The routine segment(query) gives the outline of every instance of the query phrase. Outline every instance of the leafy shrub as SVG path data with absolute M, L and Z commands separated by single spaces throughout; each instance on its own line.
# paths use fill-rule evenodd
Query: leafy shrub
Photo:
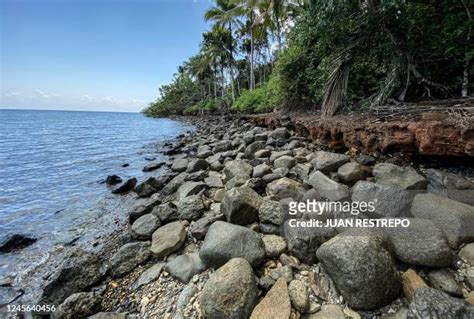
M 276 107 L 280 106 L 281 100 L 281 96 L 280 81 L 279 77 L 275 76 L 271 76 L 268 82 L 261 86 L 251 91 L 247 90 L 243 90 L 232 106 L 233 109 L 242 112 L 250 112 L 248 113 L 256 112 L 260 113 L 273 111 L 272 110 Z

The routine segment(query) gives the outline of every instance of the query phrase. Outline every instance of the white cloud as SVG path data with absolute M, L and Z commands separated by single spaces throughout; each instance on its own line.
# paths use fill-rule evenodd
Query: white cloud
M 39 89 L 35 89 L 34 92 L 35 95 L 40 98 L 44 99 L 48 99 L 50 96 Z

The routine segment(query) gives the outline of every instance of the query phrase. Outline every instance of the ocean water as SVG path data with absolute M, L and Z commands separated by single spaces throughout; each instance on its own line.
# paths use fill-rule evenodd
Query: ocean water
M 91 227 L 100 228 L 96 221 L 113 221 L 117 214 L 123 214 L 130 196 L 113 195 L 110 190 L 102 181 L 107 175 L 116 174 L 123 178 L 135 177 L 140 181 L 150 176 L 159 175 L 160 171 L 143 173 L 142 169 L 153 157 L 157 161 L 166 160 L 159 152 L 163 142 L 171 139 L 192 129 L 190 125 L 172 120 L 147 118 L 140 114 L 130 113 L 17 110 L 0 110 L 0 240 L 10 234 L 25 234 L 39 239 L 31 246 L 17 252 L 0 255 L 0 276 L 20 277 L 33 267 L 22 267 L 29 262 L 39 264 L 48 258 L 52 249 L 84 236 Z

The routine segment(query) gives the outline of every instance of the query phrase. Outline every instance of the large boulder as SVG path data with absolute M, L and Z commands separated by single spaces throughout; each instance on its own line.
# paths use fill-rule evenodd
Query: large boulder
M 173 161 L 171 168 L 172 171 L 181 172 L 182 172 L 186 171 L 187 167 L 188 167 L 189 163 L 188 159 L 182 158 L 178 158 Z
M 137 266 L 145 262 L 149 258 L 150 254 L 149 248 L 150 242 L 134 242 L 126 244 L 119 249 L 112 257 L 110 263 L 110 272 L 113 277 L 120 277 L 130 272 Z
M 153 162 L 144 166 L 142 170 L 144 172 L 149 172 L 158 169 L 162 167 L 167 164 L 164 162 Z
M 183 172 L 176 176 L 171 179 L 162 190 L 161 193 L 164 195 L 170 195 L 178 190 L 179 187 L 185 182 L 188 175 L 187 173 Z
M 191 173 L 207 169 L 209 165 L 207 161 L 203 159 L 194 159 L 190 161 L 186 171 L 187 173 Z
M 434 222 L 444 233 L 451 247 L 456 248 L 463 242 L 469 242 L 474 240 L 474 207 L 437 195 L 428 193 L 426 194 L 419 194 L 415 196 L 411 208 L 411 212 L 413 216 L 420 218 L 428 219 Z
M 411 167 L 402 167 L 389 163 L 380 163 L 375 165 L 372 172 L 374 176 L 377 183 L 402 188 L 400 189 L 417 190 L 421 190 L 426 189 L 427 183 L 426 179 L 422 176 L 417 173 L 416 170 Z
M 135 178 L 131 178 L 129 179 L 128 179 L 122 184 L 113 190 L 112 193 L 117 194 L 121 194 L 126 193 L 132 190 L 134 190 L 137 183 L 137 179 Z
M 204 203 L 200 195 L 192 195 L 181 199 L 178 204 L 178 212 L 180 219 L 185 220 L 196 220 L 201 216 L 205 209 Z
M 353 162 L 349 162 L 339 167 L 337 171 L 338 176 L 340 180 L 344 183 L 348 185 L 352 185 L 356 182 L 360 180 L 362 180 L 366 178 L 368 174 L 368 171 L 361 165 L 357 163 Z
M 267 174 L 271 173 L 271 171 L 272 171 L 270 166 L 264 163 L 258 165 L 253 168 L 253 177 L 256 178 L 262 177 Z
M 265 141 L 255 141 L 246 147 L 244 153 L 245 158 L 249 159 L 253 159 L 255 157 L 255 153 L 259 150 L 264 149 L 266 145 Z
M 232 149 L 232 145 L 231 141 L 227 140 L 223 140 L 216 143 L 215 144 L 213 148 L 213 152 L 215 153 L 224 152 Z
M 151 198 L 141 199 L 137 200 L 133 206 L 130 210 L 128 214 L 129 216 L 129 221 L 131 224 L 137 219 L 142 216 L 146 214 L 151 213 L 155 206 L 159 205 L 161 202 L 159 194 L 155 194 L 150 197 Z
M 324 268 L 334 281 L 338 289 L 350 307 L 357 309 L 370 310 L 379 308 L 385 306 L 398 296 L 401 288 L 400 281 L 393 259 L 389 252 L 385 249 L 383 239 L 373 235 L 355 235 L 342 233 L 321 245 L 317 252 L 317 256 L 324 266 Z
M 165 185 L 165 184 L 168 180 L 163 178 L 159 178 L 159 179 L 152 177 L 151 177 L 139 184 L 135 187 L 135 191 L 139 197 L 148 197 L 157 192 L 161 190 Z M 167 176 L 169 175 L 164 175 Z
M 335 153 L 323 151 L 316 151 L 314 155 L 312 162 L 315 170 L 318 170 L 326 174 L 337 170 L 341 166 L 346 163 L 350 161 L 350 157 L 346 155 L 342 154 Z
M 290 302 L 288 289 L 286 281 L 282 278 L 279 278 L 265 296 L 257 305 L 253 310 L 250 319 L 262 319 L 266 318 L 279 319 L 286 319 L 290 318 L 291 312 L 291 306 Z
M 277 128 L 271 132 L 271 137 L 274 139 L 288 139 L 291 135 L 288 129 L 284 127 L 279 127 L 281 128 Z
M 188 196 L 194 195 L 198 195 L 199 194 L 208 188 L 207 184 L 201 182 L 197 182 L 189 181 L 191 182 L 186 182 L 181 185 L 177 190 L 177 199 L 179 200 L 183 199 Z
M 382 229 L 386 234 L 392 243 L 396 257 L 403 262 L 408 264 L 433 267 L 442 267 L 451 266 L 453 259 L 453 255 L 446 239 L 440 228 L 435 225 L 432 221 L 424 219 L 414 218 L 409 218 L 410 223 L 409 227 L 400 227 L 391 228 L 387 227 Z
M 319 171 L 314 171 L 308 178 L 307 183 L 313 187 L 320 195 L 332 201 L 341 201 L 350 198 L 350 192 L 349 188 L 345 185 L 337 182 L 331 179 L 321 172 Z
M 147 240 L 150 239 L 153 233 L 161 224 L 160 220 L 154 215 L 150 213 L 142 216 L 133 223 L 131 227 L 132 234 L 135 238 L 139 239 L 143 239 Z
M 177 208 L 173 202 L 167 202 L 154 207 L 152 211 L 152 214 L 156 216 L 161 222 L 161 224 L 165 224 L 174 221 L 178 220 L 180 216 L 179 215 L 177 209 Z
M 186 235 L 185 225 L 180 221 L 176 221 L 162 226 L 155 231 L 152 236 L 152 242 L 150 250 L 154 256 L 158 258 L 166 256 L 180 248 L 184 242 Z
M 270 197 L 264 197 L 259 208 L 259 213 L 258 211 L 260 222 L 265 223 L 271 223 L 275 225 L 280 225 L 283 223 L 284 219 L 283 211 L 279 202 L 274 200 Z
M 245 259 L 239 258 L 235 258 L 230 260 L 213 274 L 211 276 L 206 283 L 203 288 L 200 299 L 200 305 L 205 318 L 216 318 L 245 319 L 249 317 L 255 304 L 257 299 L 258 291 L 255 276 L 250 265 Z
M 474 183 L 469 181 L 465 178 L 452 173 L 445 172 L 440 170 L 432 169 L 427 169 L 426 174 L 428 181 L 428 188 L 427 188 L 429 192 L 471 205 L 474 205 Z
M 206 269 L 206 265 L 201 260 L 198 253 L 193 253 L 191 254 L 187 254 L 181 255 L 173 259 L 166 264 L 166 269 L 170 274 L 173 277 L 179 280 L 184 283 L 186 283 L 195 275 L 200 273 Z
M 223 213 L 227 221 L 234 224 L 243 225 L 249 224 L 258 220 L 258 210 L 262 200 L 261 196 L 257 194 L 254 190 L 248 187 L 238 187 L 230 190 L 225 193 L 224 198 L 221 204 L 220 209 L 221 213 Z
M 275 168 L 283 168 L 290 169 L 296 165 L 296 161 L 295 158 L 285 155 L 287 156 L 282 156 L 275 160 L 273 164 Z
M 225 182 L 226 182 L 235 177 L 241 177 L 250 178 L 253 170 L 252 166 L 246 162 L 241 160 L 233 160 L 235 161 L 230 161 L 226 163 L 224 168 Z
M 220 221 L 216 221 L 210 226 L 200 250 L 200 256 L 206 265 L 215 268 L 219 267 L 231 259 L 240 257 L 246 259 L 253 267 L 257 266 L 262 262 L 265 255 L 265 248 L 262 240 L 256 232 L 245 227 L 232 224 Z
M 189 230 L 192 236 L 197 239 L 200 240 L 204 239 L 210 226 L 216 221 L 220 220 L 221 221 L 225 219 L 224 215 L 220 213 L 218 214 L 208 214 L 191 224 Z
M 454 298 L 443 292 L 429 287 L 423 287 L 416 290 L 414 294 L 413 300 L 410 304 L 407 318 L 411 319 L 434 318 L 452 319 L 465 318 L 474 318 L 474 307 L 465 301 L 460 299 Z
M 266 191 L 268 195 L 273 195 L 280 199 L 287 198 L 291 198 L 297 200 L 301 197 L 304 191 L 304 188 L 302 184 L 287 177 L 284 177 L 279 179 L 275 180 L 267 185 Z
M 396 187 L 379 184 L 367 181 L 358 181 L 352 189 L 352 201 L 360 203 L 371 203 L 374 209 L 373 212 L 369 212 L 369 214 L 375 217 L 394 217 L 402 215 L 406 215 L 409 211 L 411 202 L 413 201 L 414 194 L 408 191 Z

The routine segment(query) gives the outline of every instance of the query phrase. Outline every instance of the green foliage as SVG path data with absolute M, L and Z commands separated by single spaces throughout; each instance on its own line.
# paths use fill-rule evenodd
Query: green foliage
M 190 107 L 189 107 L 184 110 L 184 114 L 197 114 L 201 112 L 210 113 L 212 113 L 216 111 L 225 106 L 226 102 L 225 100 L 221 98 L 216 98 L 218 99 L 212 99 L 202 100 Z
M 259 112 L 257 113 L 266 112 L 270 112 L 276 107 L 280 106 L 282 98 L 280 80 L 278 76 L 272 76 L 265 84 L 251 91 L 249 90 L 244 90 L 239 97 L 234 103 L 232 107 L 235 110 L 242 112 Z

